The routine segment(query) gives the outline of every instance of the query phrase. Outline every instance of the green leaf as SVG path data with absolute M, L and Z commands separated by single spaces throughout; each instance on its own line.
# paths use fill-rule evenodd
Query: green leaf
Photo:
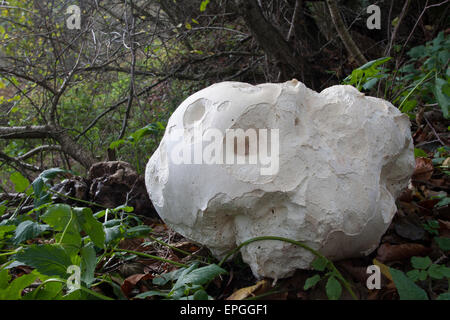
M 87 233 L 95 245 L 100 248 L 104 248 L 105 244 L 105 232 L 102 224 L 95 219 L 92 212 L 91 208 L 72 208 L 73 212 L 75 213 L 77 217 L 78 223 L 83 230 Z
M 116 226 L 105 228 L 105 243 L 108 244 L 113 241 L 119 239 L 122 235 L 122 231 L 120 226 L 118 225 Z
M 450 238 L 436 237 L 434 239 L 440 248 L 441 249 L 444 251 L 449 251 L 450 249 Z
M 5 235 L 10 233 L 14 231 L 16 228 L 16 226 L 14 225 L 4 225 L 0 226 L 0 239 L 4 239 Z
M 436 205 L 438 207 L 442 207 L 450 204 L 450 197 L 444 197 L 443 199 L 439 201 Z
M 427 269 L 432 263 L 431 259 L 428 257 L 412 257 L 411 259 L 411 263 L 414 269 Z
M 66 204 L 55 204 L 48 208 L 46 212 L 42 217 L 42 220 L 52 227 L 56 231 L 63 231 L 69 222 L 71 218 L 71 207 Z
M 444 116 L 446 119 L 450 119 L 449 109 L 450 105 L 450 97 L 444 93 L 444 87 L 447 83 L 444 79 L 438 78 L 435 81 L 435 85 L 434 90 L 435 96 L 440 106 Z
M 47 282 L 44 287 L 40 289 L 38 293 L 36 293 L 33 291 L 24 296 L 23 300 L 57 300 L 60 298 L 60 294 L 62 294 L 63 286 L 64 285 L 60 282 Z M 33 295 L 36 294 L 36 296 Z
M 152 230 L 149 226 L 144 225 L 140 225 L 140 226 L 133 227 L 126 230 L 125 236 L 129 238 L 135 238 L 144 237 L 148 235 Z
M 148 297 L 156 296 L 160 296 L 167 297 L 168 295 L 169 294 L 161 291 L 150 290 L 152 291 L 150 291 L 144 292 L 135 296 L 134 298 L 137 299 L 144 299 Z
M 321 279 L 320 275 L 317 274 L 313 276 L 306 279 L 304 286 L 304 290 L 307 290 L 315 286 Z
M 50 276 L 57 276 L 63 279 L 65 279 L 67 275 L 67 269 L 72 263 L 70 257 L 64 248 L 59 245 L 32 245 L 16 255 L 16 260 L 26 265 L 36 268 L 39 273 Z
M 443 265 L 436 264 L 432 264 L 428 270 L 428 274 L 431 278 L 440 280 L 441 279 L 446 278 L 450 278 L 450 268 L 447 267 Z
M 179 278 L 173 287 L 171 293 L 182 287 L 186 285 L 202 285 L 214 279 L 218 275 L 228 272 L 215 264 L 212 264 L 207 266 L 196 269 L 196 264 L 187 269 L 181 274 Z
M 209 300 L 209 297 L 206 291 L 201 289 L 201 290 L 196 291 L 194 295 L 193 294 L 193 299 L 196 300 Z
M 389 268 L 390 273 L 392 277 L 400 298 L 400 300 L 428 300 L 428 296 L 424 290 L 418 286 L 401 271 L 393 268 Z
M 81 229 L 75 215 L 72 211 L 71 207 L 65 204 L 57 204 L 48 208 L 46 212 L 42 217 L 42 220 L 51 226 L 54 230 L 62 232 L 55 236 L 55 240 L 59 243 L 63 244 L 69 251 L 71 255 L 77 254 L 82 241 L 80 233 Z
M 331 276 L 330 278 L 329 276 L 326 286 L 326 293 L 329 299 L 332 300 L 337 300 L 340 298 L 342 291 L 342 287 L 338 280 L 333 276 Z
M 11 277 L 9 274 L 8 269 L 4 269 L 0 270 L 0 291 L 6 289 L 11 278 Z
M 169 282 L 170 281 L 172 281 L 177 280 L 186 269 L 187 268 L 180 268 L 173 271 L 166 273 L 154 278 L 152 282 L 155 285 L 159 286 L 163 286 Z
M 109 149 L 113 149 L 112 150 L 116 149 L 123 144 L 127 142 L 126 140 L 122 139 L 114 141 L 110 144 Z
M 210 2 L 210 0 L 203 0 L 200 6 L 200 12 L 204 12 L 205 11 L 207 6 Z
M 414 154 L 416 158 L 421 157 L 427 158 L 428 156 L 428 154 L 422 149 L 418 148 L 414 148 Z
M 15 172 L 10 175 L 10 179 L 14 186 L 16 192 L 21 193 L 25 191 L 28 187 L 30 184 L 28 180 L 22 174 L 18 172 Z
M 31 274 L 24 275 L 17 278 L 12 281 L 6 289 L 0 290 L 0 300 L 17 300 L 21 299 L 22 294 L 21 296 L 23 290 L 27 287 L 31 285 L 37 278 L 38 277 L 36 274 L 30 273 Z
M 18 244 L 30 239 L 32 239 L 38 236 L 42 233 L 50 228 L 50 226 L 49 225 L 41 224 L 29 220 L 25 220 L 27 221 L 24 221 L 18 225 L 15 231 L 15 235 L 13 239 L 14 244 Z
M 422 270 L 413 269 L 415 270 L 412 270 L 406 273 L 406 274 L 408 277 L 409 278 L 413 281 L 414 281 L 414 282 L 419 280 L 420 276 L 420 271 Z
M 314 270 L 319 271 L 324 271 L 327 266 L 328 262 L 328 260 L 324 258 L 320 257 L 318 257 L 313 261 L 311 265 Z
M 437 298 L 437 300 L 450 300 L 450 293 L 444 293 L 440 294 Z
M 88 243 L 86 246 L 81 249 L 81 276 L 82 274 L 81 280 L 85 282 L 88 286 L 93 283 L 95 279 L 95 275 L 94 274 L 97 262 L 96 255 L 96 254 L 93 243 Z

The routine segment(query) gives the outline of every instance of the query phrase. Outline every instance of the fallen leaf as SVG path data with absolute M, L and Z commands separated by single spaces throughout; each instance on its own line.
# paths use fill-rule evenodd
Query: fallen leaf
M 381 262 L 386 262 L 407 259 L 413 256 L 425 256 L 432 250 L 420 244 L 414 243 L 408 243 L 396 245 L 392 245 L 388 243 L 384 243 L 379 247 L 377 251 L 377 255 L 376 259 Z
M 376 259 L 373 259 L 373 263 L 380 268 L 380 272 L 388 279 L 391 281 L 393 281 L 391 274 L 390 275 L 389 267 L 382 263 Z
M 270 289 L 270 282 L 264 279 L 265 280 L 258 281 L 255 285 L 248 287 L 242 288 L 236 291 L 230 296 L 225 300 L 242 300 L 247 298 L 253 296 L 259 295 L 265 292 L 269 289 Z
M 434 169 L 433 165 L 432 160 L 427 158 L 419 157 L 420 158 L 416 158 L 415 170 L 414 171 L 413 176 L 412 176 L 414 180 L 427 181 L 431 178 Z
M 121 289 L 125 296 L 129 297 L 129 296 L 131 292 L 135 287 L 139 281 L 153 279 L 153 275 L 146 273 L 148 274 L 138 274 L 132 275 L 126 278 L 123 283 L 121 287 Z
M 394 228 L 396 233 L 400 236 L 406 239 L 414 241 L 420 240 L 424 238 L 426 234 L 425 230 L 422 227 L 413 217 L 416 215 L 411 215 L 400 217 L 395 221 Z

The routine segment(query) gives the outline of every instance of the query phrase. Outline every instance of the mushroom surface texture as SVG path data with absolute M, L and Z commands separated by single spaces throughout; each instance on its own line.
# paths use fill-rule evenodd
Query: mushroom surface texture
M 206 88 L 187 98 L 170 117 L 161 143 L 147 164 L 145 176 L 147 190 L 156 210 L 165 223 L 182 235 L 209 248 L 217 258 L 223 258 L 227 252 L 248 239 L 261 236 L 278 236 L 300 241 L 333 260 L 367 255 L 376 249 L 396 212 L 395 199 L 407 185 L 415 165 L 409 118 L 384 99 L 366 96 L 351 86 L 339 85 L 328 88 L 319 93 L 309 89 L 296 79 L 283 83 L 254 85 L 238 82 L 221 82 Z M 241 249 L 242 258 L 251 268 L 256 277 L 268 277 L 277 279 L 290 276 L 297 269 L 308 269 L 315 256 L 307 250 L 283 241 L 264 240 L 251 243 Z

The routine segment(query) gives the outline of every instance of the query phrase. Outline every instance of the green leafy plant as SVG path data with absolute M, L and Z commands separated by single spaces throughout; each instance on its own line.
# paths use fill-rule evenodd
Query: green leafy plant
M 331 267 L 329 260 L 319 257 L 314 260 L 311 266 L 312 266 L 313 270 L 317 271 L 321 273 L 325 272 L 323 275 L 317 274 L 309 278 L 305 281 L 304 290 L 308 290 L 314 287 L 318 282 L 322 281 L 326 281 L 325 289 L 327 296 L 330 300 L 336 300 L 340 298 L 342 293 L 342 288 L 341 284 L 338 279 L 342 280 L 342 276 L 338 273 L 336 269 Z
M 428 257 L 411 257 L 411 264 L 413 269 L 409 271 L 405 275 L 402 271 L 390 268 L 390 273 L 396 286 L 399 296 L 401 300 L 428 300 L 429 298 L 426 292 L 421 287 L 416 284 L 416 282 L 420 282 L 446 279 L 450 281 L 450 268 L 444 265 L 435 263 Z M 449 293 L 443 293 L 438 296 L 437 300 L 448 300 L 450 297 Z
M 386 69 L 380 67 L 392 58 L 390 57 L 383 57 L 378 59 L 370 61 L 362 66 L 352 71 L 352 73 L 343 80 L 343 84 L 351 85 L 355 86 L 358 90 L 369 90 L 376 85 L 379 80 L 387 77 Z

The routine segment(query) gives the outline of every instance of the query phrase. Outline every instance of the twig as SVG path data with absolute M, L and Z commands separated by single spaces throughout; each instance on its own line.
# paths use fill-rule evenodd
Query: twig
M 444 146 L 446 145 L 441 139 L 436 131 L 430 122 L 425 115 L 425 113 L 423 116 L 428 125 L 431 129 L 433 133 L 436 137 L 439 142 Z
M 363 65 L 368 62 L 364 55 L 361 52 L 358 47 L 353 40 L 346 27 L 343 21 L 338 8 L 335 0 L 326 0 L 327 5 L 328 5 L 331 17 L 337 31 L 349 54 L 353 56 L 359 65 Z

